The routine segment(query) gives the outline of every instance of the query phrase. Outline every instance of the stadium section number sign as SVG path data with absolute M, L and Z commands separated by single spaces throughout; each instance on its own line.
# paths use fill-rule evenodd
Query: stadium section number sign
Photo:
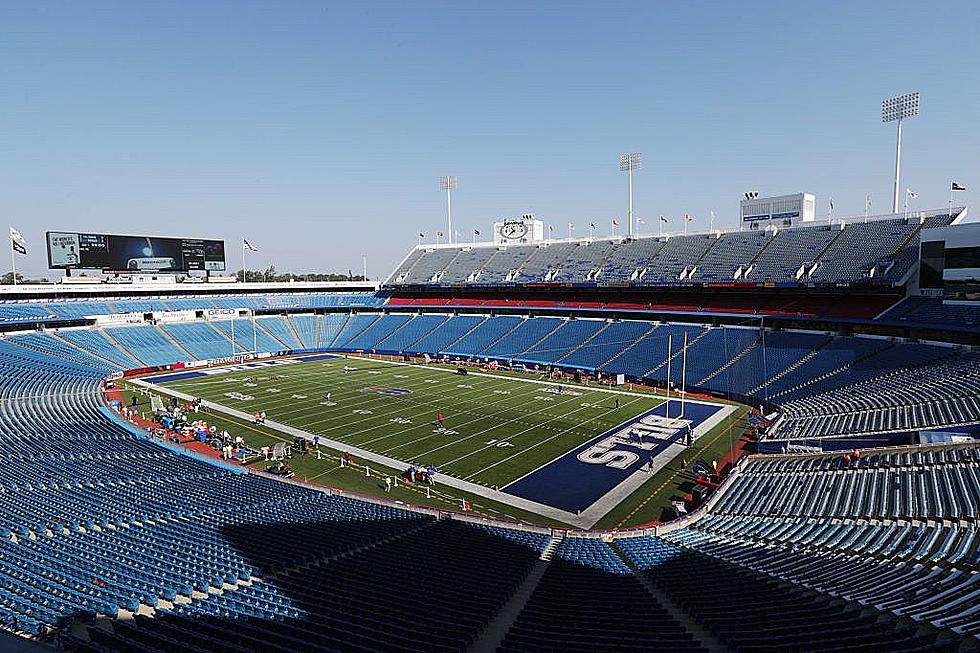
M 73 268 L 139 272 L 185 271 L 222 271 L 226 269 L 224 240 L 215 240 L 59 232 L 46 232 L 49 269 L 69 269 Z

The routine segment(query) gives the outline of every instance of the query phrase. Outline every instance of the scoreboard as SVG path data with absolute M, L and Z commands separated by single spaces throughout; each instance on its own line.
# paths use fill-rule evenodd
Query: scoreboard
M 108 271 L 143 272 L 207 271 L 221 272 L 226 270 L 224 241 L 220 240 L 67 232 L 47 232 L 46 237 L 49 269 L 98 269 Z

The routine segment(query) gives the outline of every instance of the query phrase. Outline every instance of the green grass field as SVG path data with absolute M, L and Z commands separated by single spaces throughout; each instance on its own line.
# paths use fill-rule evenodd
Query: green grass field
M 502 486 L 614 426 L 661 403 L 664 399 L 649 389 L 637 389 L 626 395 L 617 395 L 574 384 L 565 384 L 566 394 L 559 395 L 544 391 L 550 386 L 527 382 L 539 377 L 510 372 L 495 372 L 490 376 L 458 376 L 450 366 L 402 366 L 364 358 L 341 358 L 214 374 L 204 378 L 166 383 L 167 387 L 250 413 L 265 409 L 270 419 L 408 462 L 437 465 L 441 472 L 490 486 Z M 419 486 L 400 486 L 386 494 L 381 475 L 396 475 L 403 471 L 372 464 L 375 474 L 366 478 L 363 471 L 337 465 L 339 451 L 326 449 L 322 459 L 303 455 L 289 461 L 298 477 L 344 489 L 442 509 L 458 510 L 463 499 L 477 512 L 493 517 L 565 527 L 565 523 L 440 484 L 430 497 Z M 690 474 L 681 469 L 679 463 L 668 465 L 599 521 L 595 528 L 621 528 L 668 518 L 671 500 L 681 498 L 693 487 Z M 745 407 L 697 440 L 687 458 L 721 459 L 745 428 Z M 291 439 L 285 434 L 218 411 L 207 416 L 211 423 L 243 438 L 256 448 Z M 389 396 L 362 391 L 372 386 L 412 390 L 412 394 Z M 445 417 L 445 427 L 458 433 L 436 432 L 435 417 L 440 411 Z M 255 397 L 251 400 L 235 400 L 226 395 L 237 392 Z M 331 405 L 324 405 L 323 392 L 331 390 Z M 132 388 L 127 385 L 123 396 L 129 401 Z M 345 365 L 356 369 L 345 374 Z
M 583 387 L 566 387 L 563 395 L 547 391 L 555 387 L 501 376 L 456 375 L 444 369 L 397 365 L 374 360 L 336 358 L 166 383 L 167 387 L 247 412 L 266 411 L 270 419 L 399 460 L 437 466 L 439 472 L 492 487 L 507 484 L 599 434 L 662 403 L 662 398 L 642 394 L 619 395 Z M 410 390 L 410 394 L 392 395 L 380 394 L 371 387 Z M 254 398 L 238 401 L 226 395 L 237 392 Z M 445 418 L 442 428 L 436 422 L 439 413 Z M 332 393 L 329 402 L 323 397 L 327 389 Z

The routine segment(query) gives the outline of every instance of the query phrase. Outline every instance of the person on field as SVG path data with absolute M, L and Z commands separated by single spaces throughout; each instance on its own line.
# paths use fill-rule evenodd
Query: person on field
M 385 488 L 387 493 L 390 493 L 392 488 L 392 479 L 390 476 L 386 476 L 385 479 Z
M 440 412 L 437 416 L 437 421 L 439 425 L 440 426 L 444 426 L 444 417 Z

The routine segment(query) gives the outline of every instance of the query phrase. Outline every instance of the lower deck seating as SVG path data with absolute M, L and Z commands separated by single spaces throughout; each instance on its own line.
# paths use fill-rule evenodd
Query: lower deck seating
M 543 558 L 554 544 L 548 535 L 437 518 L 401 507 L 330 495 L 183 456 L 106 417 L 97 393 L 105 371 L 0 339 L 3 404 L 0 427 L 0 628 L 41 636 L 57 628 L 64 647 L 79 651 L 457 651 L 470 649 L 528 582 L 529 599 L 506 625 L 499 650 L 694 651 L 706 649 L 688 626 L 693 620 L 731 648 L 748 651 L 811 650 L 953 651 L 960 648 L 959 636 L 979 634 L 976 517 L 980 499 L 980 457 L 975 446 L 939 446 L 867 454 L 842 469 L 840 456 L 754 458 L 707 518 L 658 538 L 646 535 L 608 543 L 595 538 L 565 537 L 550 562 Z M 92 620 L 132 615 L 103 627 Z

